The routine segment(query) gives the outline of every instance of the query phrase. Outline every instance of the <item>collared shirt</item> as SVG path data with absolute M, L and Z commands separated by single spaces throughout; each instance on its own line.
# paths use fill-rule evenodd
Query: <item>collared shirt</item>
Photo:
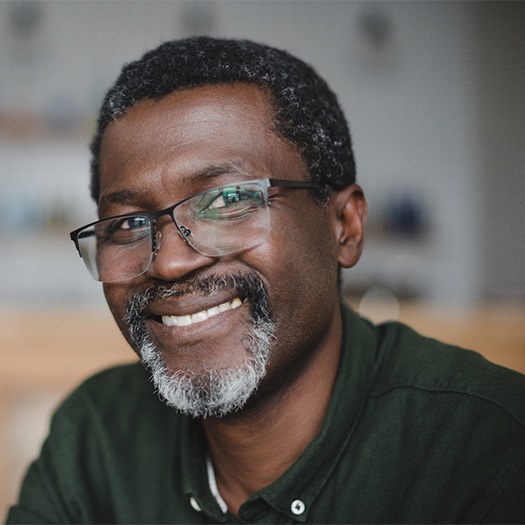
M 11 509 L 7 523 L 380 523 L 525 522 L 525 376 L 491 364 L 477 354 L 424 338 L 399 322 L 375 326 L 344 309 L 344 341 L 337 379 L 322 429 L 300 457 L 280 478 L 243 502 L 237 518 L 222 509 L 209 483 L 206 442 L 200 423 L 167 408 L 155 395 L 146 373 L 136 364 L 103 372 L 87 381 L 57 411 L 41 455 L 26 475 L 18 505 Z

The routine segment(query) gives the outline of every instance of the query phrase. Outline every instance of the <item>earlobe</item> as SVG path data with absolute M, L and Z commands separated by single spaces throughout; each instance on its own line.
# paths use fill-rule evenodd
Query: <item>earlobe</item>
M 357 184 L 353 184 L 335 193 L 334 200 L 336 216 L 336 232 L 338 260 L 341 267 L 349 268 L 355 265 L 358 261 L 361 255 L 364 238 L 364 229 L 368 210 L 366 201 L 363 190 Z

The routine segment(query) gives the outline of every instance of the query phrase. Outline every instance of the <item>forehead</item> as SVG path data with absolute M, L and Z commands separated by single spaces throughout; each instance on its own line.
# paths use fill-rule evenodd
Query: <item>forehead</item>
M 204 86 L 176 91 L 160 99 L 146 99 L 128 108 L 123 116 L 108 125 L 103 135 L 102 147 L 110 145 L 117 153 L 119 144 L 139 146 L 147 141 L 147 148 L 156 145 L 160 147 L 165 143 L 159 130 L 178 136 L 173 138 L 192 140 L 194 133 L 202 134 L 204 130 L 198 127 L 204 125 L 213 127 L 210 131 L 227 123 L 262 130 L 268 129 L 272 124 L 272 111 L 265 92 L 256 86 L 239 83 L 213 86 Z
M 198 87 L 175 92 L 159 100 L 145 100 L 133 106 L 120 118 L 109 125 L 104 132 L 100 153 L 100 173 L 101 201 L 110 193 L 121 190 L 146 190 L 150 184 L 159 187 L 175 180 L 182 185 L 212 166 L 229 164 L 245 167 L 246 178 L 279 177 L 290 177 L 290 173 L 278 173 L 292 170 L 297 174 L 296 178 L 304 178 L 305 167 L 301 156 L 297 149 L 281 139 L 274 130 L 273 111 L 265 91 L 255 85 L 241 84 L 222 85 Z

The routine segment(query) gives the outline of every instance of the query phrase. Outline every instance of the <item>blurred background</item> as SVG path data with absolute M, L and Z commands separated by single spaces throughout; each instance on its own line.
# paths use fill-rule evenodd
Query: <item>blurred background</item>
M 522 2 L 404 2 L 228 0 L 216 1 L 96 0 L 58 1 L 0 0 L 0 419 L 0 515 L 14 501 L 22 473 L 42 443 L 51 409 L 78 381 L 102 367 L 134 358 L 107 313 L 100 286 L 89 278 L 67 234 L 70 230 L 96 218 L 95 208 L 89 197 L 89 143 L 102 97 L 122 66 L 165 40 L 196 35 L 249 38 L 287 49 L 314 66 L 335 90 L 350 122 L 358 168 L 358 178 L 367 195 L 370 211 L 364 255 L 358 266 L 342 274 L 344 295 L 359 311 L 375 320 L 400 318 L 427 334 L 484 352 L 490 359 L 525 372 L 525 7 Z

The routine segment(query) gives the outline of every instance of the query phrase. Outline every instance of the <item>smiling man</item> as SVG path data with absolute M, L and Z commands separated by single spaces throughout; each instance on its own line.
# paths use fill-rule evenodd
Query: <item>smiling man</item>
M 40 457 L 29 469 L 18 504 L 9 511 L 8 523 L 291 523 L 522 522 L 525 518 L 525 380 L 520 374 L 492 365 L 476 354 L 426 339 L 397 322 L 375 327 L 340 303 L 338 291 L 340 268 L 351 268 L 360 258 L 367 207 L 363 192 L 355 182 L 355 167 L 347 125 L 333 93 L 311 68 L 287 53 L 251 42 L 198 38 L 166 43 L 125 68 L 103 103 L 92 149 L 92 195 L 98 205 L 100 219 L 70 234 L 92 277 L 102 282 L 110 311 L 142 363 L 108 370 L 88 380 L 57 410 Z
M 124 334 L 152 371 L 160 394 L 172 405 L 194 416 L 222 416 L 243 407 L 257 388 L 267 410 L 268 396 L 300 385 L 311 374 L 307 382 L 329 392 L 334 377 L 340 346 L 340 319 L 337 292 L 337 245 L 345 255 L 349 247 L 336 241 L 337 232 L 353 236 L 353 260 L 357 260 L 362 237 L 362 223 L 366 210 L 362 192 L 354 184 L 344 191 L 349 201 L 339 199 L 342 210 L 357 214 L 355 232 L 327 212 L 338 206 L 336 198 L 329 204 L 311 195 L 315 189 L 299 152 L 273 131 L 272 108 L 262 88 L 242 83 L 224 85 L 201 86 L 172 93 L 159 100 L 145 100 L 128 109 L 125 116 L 106 128 L 100 148 L 98 204 L 101 217 L 118 216 L 139 210 L 164 210 L 154 216 L 137 215 L 108 220 L 87 228 L 94 233 L 87 240 L 97 252 L 99 273 L 105 284 L 106 298 Z M 101 235 L 107 239 L 110 227 L 112 243 L 101 248 Z M 310 374 L 289 374 L 291 366 Z M 269 352 L 274 339 L 280 342 L 275 352 Z M 304 249 L 313 244 L 314 250 Z

